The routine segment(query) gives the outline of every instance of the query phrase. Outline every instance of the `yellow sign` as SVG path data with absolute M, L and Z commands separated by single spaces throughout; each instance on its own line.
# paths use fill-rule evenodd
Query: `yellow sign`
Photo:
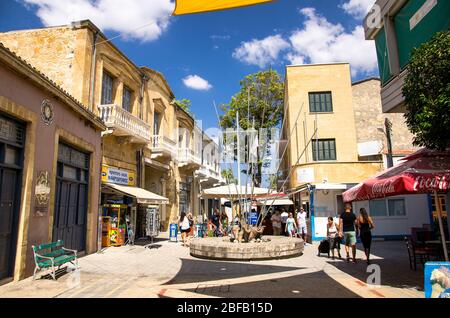
M 245 6 L 272 2 L 275 0 L 177 0 L 175 9 L 172 15 L 179 15 L 196 13 L 212 11 L 228 9 Z
M 130 186 L 135 186 L 136 182 L 135 181 L 135 173 L 130 171 L 122 170 L 116 168 L 110 167 L 103 165 L 102 168 L 102 182 Z

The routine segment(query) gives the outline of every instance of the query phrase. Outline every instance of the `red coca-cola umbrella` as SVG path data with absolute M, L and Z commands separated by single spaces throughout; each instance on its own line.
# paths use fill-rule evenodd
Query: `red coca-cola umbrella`
M 448 257 L 442 220 L 442 210 L 438 200 L 438 192 L 445 193 L 449 191 L 450 185 L 450 149 L 443 151 L 435 151 L 426 149 L 422 149 L 402 159 L 404 162 L 380 173 L 372 178 L 366 180 L 343 193 L 343 198 L 344 202 L 362 201 L 399 195 L 433 193 L 435 197 L 441 235 L 444 250 L 445 260 L 448 261 Z

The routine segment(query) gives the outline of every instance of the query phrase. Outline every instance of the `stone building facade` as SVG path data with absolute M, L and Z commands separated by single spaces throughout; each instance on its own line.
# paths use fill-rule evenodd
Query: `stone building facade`
M 372 148 L 366 150 L 366 153 L 361 153 L 359 157 L 380 157 L 386 164 L 386 157 L 388 153 L 385 119 L 388 119 L 392 123 L 391 134 L 391 140 L 393 155 L 395 161 L 417 150 L 412 144 L 413 136 L 406 126 L 404 115 L 400 113 L 382 113 L 381 90 L 381 83 L 379 78 L 370 78 L 352 84 L 353 106 L 358 145 L 363 148 L 366 146 Z
M 147 67 L 138 67 L 110 41 L 105 36 L 91 21 L 79 21 L 66 26 L 0 33 L 0 41 L 17 54 L 28 60 L 31 64 L 54 80 L 57 84 L 69 92 L 91 111 L 101 118 L 108 128 L 102 135 L 102 163 L 103 185 L 110 182 L 109 173 L 119 174 L 129 181 L 122 185 L 141 188 L 170 199 L 168 205 L 159 205 L 160 222 L 163 230 L 167 230 L 170 223 L 178 218 L 180 211 L 180 196 L 186 199 L 187 209 L 192 210 L 199 207 L 193 205 L 198 189 L 189 190 L 190 184 L 195 187 L 193 180 L 195 171 L 202 166 L 201 152 L 194 140 L 195 120 L 173 102 L 175 97 L 170 87 L 162 74 Z M 136 219 L 145 212 L 139 210 L 139 206 L 133 206 L 130 212 L 136 228 L 143 228 Z M 109 197 L 116 192 L 108 188 L 101 199 L 105 202 L 114 203 L 118 199 Z M 133 204 L 125 200 L 122 204 Z
M 326 236 L 326 223 L 328 217 L 337 215 L 337 211 L 343 211 L 342 193 L 358 183 L 382 170 L 383 166 L 381 159 L 360 160 L 358 152 L 358 130 L 355 124 L 356 120 L 353 105 L 353 93 L 350 72 L 350 66 L 348 63 L 309 65 L 299 65 L 287 66 L 285 84 L 285 122 L 283 133 L 283 139 L 290 139 L 285 156 L 282 163 L 287 186 L 283 190 L 291 193 L 296 206 L 302 206 L 310 213 L 309 232 L 310 240 L 319 240 Z
M 6 48 L 0 43 L 0 154 L 0 253 L 0 284 L 11 279 L 18 280 L 33 274 L 34 264 L 32 246 L 62 239 L 65 247 L 77 250 L 83 254 L 97 252 L 99 193 L 100 189 L 101 133 L 106 127 L 95 114 L 86 109 L 82 104 L 43 74 Z

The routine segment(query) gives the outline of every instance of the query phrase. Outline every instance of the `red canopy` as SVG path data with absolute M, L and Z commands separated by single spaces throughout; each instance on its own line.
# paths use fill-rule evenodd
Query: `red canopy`
M 343 193 L 343 202 L 361 201 L 398 195 L 428 193 L 436 191 L 442 191 L 447 192 L 450 187 L 450 148 L 445 151 L 434 151 L 426 149 L 422 149 L 411 155 L 403 158 L 404 162 L 377 175 L 363 182 Z

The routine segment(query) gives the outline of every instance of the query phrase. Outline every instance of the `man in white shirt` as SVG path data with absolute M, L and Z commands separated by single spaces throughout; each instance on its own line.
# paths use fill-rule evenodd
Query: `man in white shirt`
M 302 207 L 300 211 L 301 212 L 297 211 L 297 220 L 298 230 L 298 234 L 301 235 L 302 239 L 306 242 L 307 229 L 306 218 L 307 214 Z
M 282 208 L 281 219 L 281 231 L 283 235 L 286 235 L 286 223 L 289 216 L 289 214 L 283 209 Z

